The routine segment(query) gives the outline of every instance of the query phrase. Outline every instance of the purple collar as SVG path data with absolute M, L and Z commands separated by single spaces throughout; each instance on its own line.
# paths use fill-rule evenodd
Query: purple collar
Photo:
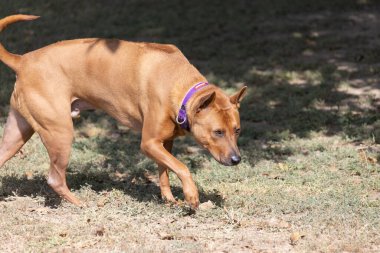
M 181 103 L 181 107 L 176 118 L 176 122 L 180 125 L 180 127 L 188 131 L 190 131 L 190 127 L 189 122 L 187 117 L 186 108 L 186 104 L 193 94 L 200 89 L 208 85 L 208 83 L 206 82 L 200 82 L 196 84 L 191 88 L 189 89 Z

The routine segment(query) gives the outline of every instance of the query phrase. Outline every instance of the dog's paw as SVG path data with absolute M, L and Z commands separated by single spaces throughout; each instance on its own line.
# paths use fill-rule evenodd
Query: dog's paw
M 177 203 L 176 199 L 174 197 L 171 192 L 161 192 L 161 196 L 162 200 L 166 203 L 170 203 L 175 204 Z
M 199 208 L 199 198 L 196 194 L 196 196 L 194 196 L 186 198 L 186 203 L 189 205 L 191 209 L 195 210 Z

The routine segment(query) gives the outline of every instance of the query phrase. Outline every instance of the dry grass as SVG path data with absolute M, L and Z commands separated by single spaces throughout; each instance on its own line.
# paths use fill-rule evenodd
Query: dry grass
M 15 25 L 1 35 L 6 46 L 16 52 L 27 51 L 58 40 L 80 37 L 108 37 L 173 43 L 179 46 L 189 58 L 209 79 L 232 93 L 243 81 L 250 87 L 249 94 L 242 106 L 242 136 L 240 140 L 243 162 L 237 167 L 223 167 L 198 148 L 190 137 L 175 142 L 175 155 L 189 166 L 200 189 L 202 208 L 194 214 L 184 207 L 167 206 L 160 201 L 156 166 L 139 152 L 139 137 L 100 112 L 90 113 L 75 121 L 76 137 L 68 173 L 68 181 L 71 188 L 88 206 L 80 209 L 60 200 L 47 186 L 45 178 L 49 165 L 46 152 L 38 137 L 34 136 L 16 157 L 9 161 L 0 171 L 0 251 L 7 252 L 295 252 L 380 252 L 380 154 L 380 122 L 378 114 L 380 104 L 379 59 L 379 42 L 380 6 L 373 1 L 320 1 L 312 4 L 307 1 L 240 1 L 232 3 L 226 1 L 196 2 L 113 1 L 109 5 L 99 1 L 17 1 L 4 0 L 1 4 L 0 16 L 17 12 L 42 15 L 42 19 L 32 23 Z M 13 80 L 13 73 L 0 65 L 0 122 L 3 127 Z M 183 198 L 180 181 L 172 174 L 173 192 L 179 199 Z

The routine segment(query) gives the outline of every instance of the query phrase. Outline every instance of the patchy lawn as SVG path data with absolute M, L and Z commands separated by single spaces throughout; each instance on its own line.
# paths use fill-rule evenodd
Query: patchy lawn
M 175 155 L 190 167 L 201 193 L 201 209 L 195 214 L 183 207 L 166 206 L 160 199 L 156 165 L 139 152 L 139 135 L 120 125 L 101 112 L 88 113 L 75 121 L 76 136 L 68 172 L 69 186 L 88 206 L 81 209 L 60 200 L 48 187 L 45 178 L 49 165 L 47 154 L 37 135 L 28 142 L 19 154 L 0 169 L 0 252 L 76 251 L 103 252 L 364 252 L 380 252 L 380 117 L 380 5 L 371 0 L 345 1 L 249 1 L 151 1 L 55 1 L 30 0 L 22 1 L 3 0 L 0 5 L 0 17 L 19 12 L 43 16 L 40 20 L 14 25 L 1 34 L 2 42 L 11 52 L 23 53 L 59 40 L 82 37 L 113 37 L 137 41 L 151 41 L 176 44 L 209 79 L 231 93 L 245 82 L 249 87 L 249 93 L 241 108 L 242 135 L 239 141 L 244 160 L 238 167 L 223 167 L 205 153 L 188 137 L 175 142 Z M 0 126 L 5 124 L 8 103 L 15 75 L 2 64 L 0 68 Z M 179 180 L 172 174 L 173 192 L 180 199 L 184 198 Z

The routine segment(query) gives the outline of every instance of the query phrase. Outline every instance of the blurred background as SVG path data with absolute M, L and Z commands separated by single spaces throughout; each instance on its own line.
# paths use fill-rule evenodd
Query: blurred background
M 323 131 L 327 134 L 342 134 L 354 139 L 380 142 L 379 123 L 377 116 L 380 104 L 379 76 L 380 66 L 379 61 L 380 55 L 379 2 L 367 0 L 332 1 L 328 0 L 316 1 L 243 1 L 177 1 L 173 0 L 159 1 L 149 0 L 129 1 L 117 0 L 108 2 L 102 1 L 48 1 L 32 0 L 22 1 L 2 0 L 0 15 L 5 16 L 16 13 L 40 15 L 41 19 L 12 26 L 0 35 L 3 43 L 11 52 L 22 54 L 60 40 L 88 37 L 118 38 L 126 40 L 176 44 L 197 68 L 211 81 L 231 92 L 244 83 L 249 86 L 249 97 L 245 101 L 242 115 L 249 138 L 282 138 L 292 134 L 307 136 L 310 131 Z M 4 106 L 8 103 L 14 80 L 14 74 L 2 64 L 0 68 L 0 105 Z

